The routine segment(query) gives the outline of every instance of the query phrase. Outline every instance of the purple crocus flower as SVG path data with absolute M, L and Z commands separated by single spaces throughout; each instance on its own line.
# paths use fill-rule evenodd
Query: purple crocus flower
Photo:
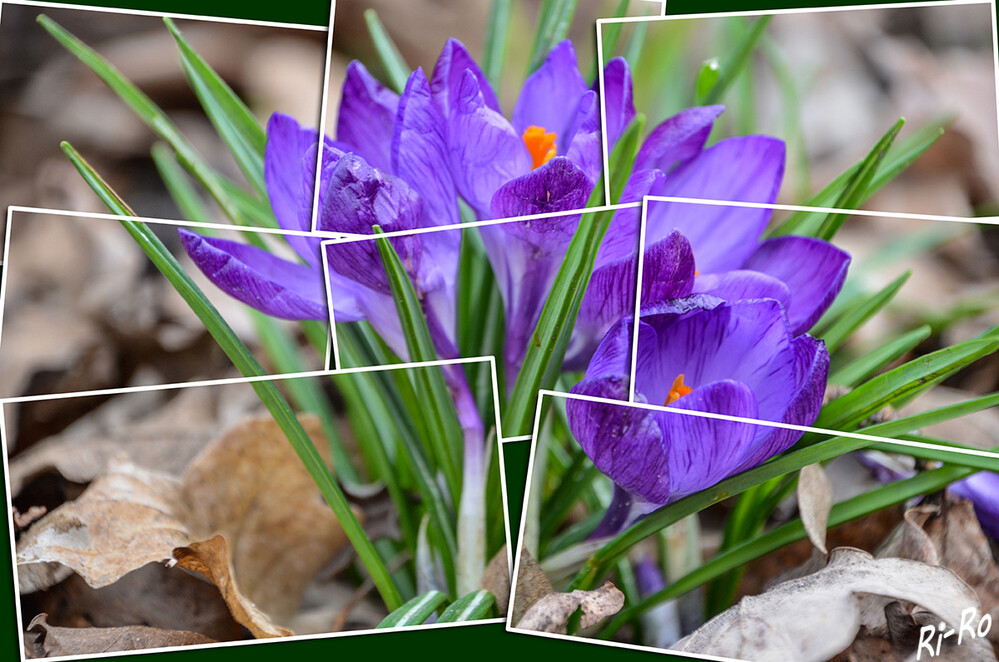
M 994 540 L 999 541 L 999 473 L 983 471 L 974 474 L 949 486 L 948 490 L 959 497 L 972 501 L 976 515 L 983 530 L 987 534 Z
M 682 410 L 707 412 L 802 425 L 811 424 L 820 411 L 830 359 L 823 343 L 807 335 L 793 336 L 779 301 L 768 299 L 727 302 L 709 295 L 698 295 L 648 306 L 640 312 L 635 383 L 636 400 Z M 648 409 L 571 399 L 566 406 L 572 433 L 596 466 L 616 483 L 615 500 L 595 535 L 611 534 L 655 508 L 701 490 L 786 450 L 801 436 L 797 431 Z M 632 318 L 624 318 L 610 330 L 591 359 L 583 380 L 572 389 L 572 393 L 615 399 L 628 398 Z

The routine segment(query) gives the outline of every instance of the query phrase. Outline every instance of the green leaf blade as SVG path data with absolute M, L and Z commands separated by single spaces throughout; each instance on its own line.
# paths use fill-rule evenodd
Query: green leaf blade
M 488 617 L 495 604 L 495 597 L 489 592 L 485 590 L 480 590 L 468 594 L 455 601 L 444 610 L 438 619 L 437 623 L 449 623 L 479 620 Z
M 406 627 L 420 625 L 446 601 L 447 597 L 443 592 L 433 590 L 412 599 L 391 613 L 376 626 L 377 629 L 396 627 Z

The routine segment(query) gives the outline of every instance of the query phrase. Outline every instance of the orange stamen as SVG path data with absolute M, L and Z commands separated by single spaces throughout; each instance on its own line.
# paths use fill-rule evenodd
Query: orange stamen
M 664 407 L 673 403 L 682 397 L 691 393 L 694 389 L 685 385 L 684 382 L 684 374 L 680 373 L 675 379 L 664 403 Z
M 535 169 L 546 163 L 557 154 L 555 142 L 557 134 L 546 132 L 544 128 L 536 126 L 530 126 L 523 133 L 522 138 L 532 158 L 533 162 L 532 169 Z

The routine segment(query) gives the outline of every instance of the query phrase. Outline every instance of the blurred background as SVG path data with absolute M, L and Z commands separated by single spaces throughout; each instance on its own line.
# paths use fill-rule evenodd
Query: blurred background
M 727 106 L 710 141 L 733 135 L 760 133 L 779 137 L 788 144 L 788 162 L 780 202 L 801 204 L 853 163 L 861 159 L 900 117 L 907 118 L 898 142 L 932 122 L 951 120 L 944 134 L 917 162 L 866 206 L 875 210 L 963 216 L 995 215 L 999 198 L 999 140 L 996 111 L 996 71 L 992 5 L 980 4 L 789 13 L 773 15 L 749 59 L 718 103 Z M 605 48 L 605 61 L 613 55 L 626 55 L 634 69 L 636 109 L 647 114 L 650 128 L 684 108 L 698 104 L 697 85 L 705 63 L 714 57 L 722 68 L 758 17 L 680 18 L 627 24 L 615 48 Z M 610 40 L 606 24 L 603 39 Z
M 43 8 L 4 4 L 0 24 L 0 204 L 4 209 L 12 204 L 84 211 L 107 211 L 61 152 L 59 142 L 69 140 L 141 216 L 177 219 L 183 218 L 168 196 L 149 155 L 157 138 L 107 86 L 35 22 L 39 14 L 47 15 L 105 57 L 166 112 L 210 164 L 240 184 L 245 181 L 184 78 L 175 42 L 160 18 L 85 10 Z M 258 26 L 179 19 L 176 25 L 192 46 L 244 100 L 262 123 L 276 110 L 289 114 L 305 125 L 318 126 L 327 36 L 324 30 Z

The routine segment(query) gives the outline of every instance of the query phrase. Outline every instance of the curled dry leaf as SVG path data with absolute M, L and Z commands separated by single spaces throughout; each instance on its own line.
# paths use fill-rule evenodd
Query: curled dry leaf
M 889 538 L 878 552 L 878 556 L 894 556 L 922 561 L 929 564 L 943 566 L 951 570 L 974 590 L 980 600 L 982 611 L 990 615 L 995 623 L 999 618 L 999 570 L 992 554 L 989 542 L 979 525 L 972 503 L 966 500 L 953 500 L 948 496 L 943 506 L 925 505 L 909 509 L 905 514 L 904 521 Z M 993 627 L 988 635 L 993 644 L 999 645 L 999 628 Z
M 94 588 L 107 586 L 148 563 L 180 561 L 180 565 L 199 571 L 217 584 L 234 618 L 257 636 L 274 636 L 291 633 L 277 624 L 291 619 L 308 582 L 346 543 L 346 537 L 303 465 L 274 421 L 269 417 L 244 420 L 210 443 L 180 478 L 135 466 L 123 458 L 111 463 L 107 472 L 96 479 L 78 500 L 66 503 L 35 523 L 17 543 L 18 581 L 23 594 L 46 589 L 75 572 Z M 326 447 L 316 418 L 302 417 L 303 425 L 320 450 Z
M 28 626 L 28 632 L 36 635 L 26 647 L 26 657 L 33 658 L 94 654 L 116 651 L 135 650 L 215 643 L 214 640 L 194 632 L 159 629 L 145 626 L 133 626 L 102 628 L 69 628 L 53 626 L 47 623 L 47 615 L 43 613 L 35 617 Z
M 867 629 L 886 628 L 885 607 L 896 600 L 913 603 L 929 611 L 952 627 L 959 627 L 966 609 L 978 610 L 979 602 L 973 591 L 949 570 L 905 559 L 891 558 L 877 559 L 862 550 L 838 548 L 832 551 L 827 566 L 813 574 L 779 584 L 759 595 L 743 597 L 738 604 L 717 616 L 673 647 L 679 651 L 738 658 L 757 662 L 795 660 L 801 662 L 823 662 L 848 647 L 864 625 Z M 984 662 L 995 659 L 989 645 L 981 639 L 967 640 L 962 645 Z
M 566 634 L 569 619 L 577 609 L 581 611 L 580 628 L 585 629 L 591 627 L 601 620 L 620 611 L 624 604 L 625 595 L 609 581 L 598 588 L 590 591 L 577 590 L 570 593 L 551 593 L 537 600 L 517 623 L 516 628 L 552 633 Z
M 512 607 L 510 622 L 516 624 L 520 623 L 524 615 L 538 600 L 554 592 L 554 588 L 550 580 L 541 567 L 525 547 L 521 547 L 516 584 L 515 601 Z
M 823 554 L 827 554 L 826 541 L 826 534 L 829 516 L 833 503 L 833 491 L 832 486 L 821 464 L 814 464 L 803 467 L 800 471 L 797 492 L 799 510 L 802 522 L 810 540 Z

